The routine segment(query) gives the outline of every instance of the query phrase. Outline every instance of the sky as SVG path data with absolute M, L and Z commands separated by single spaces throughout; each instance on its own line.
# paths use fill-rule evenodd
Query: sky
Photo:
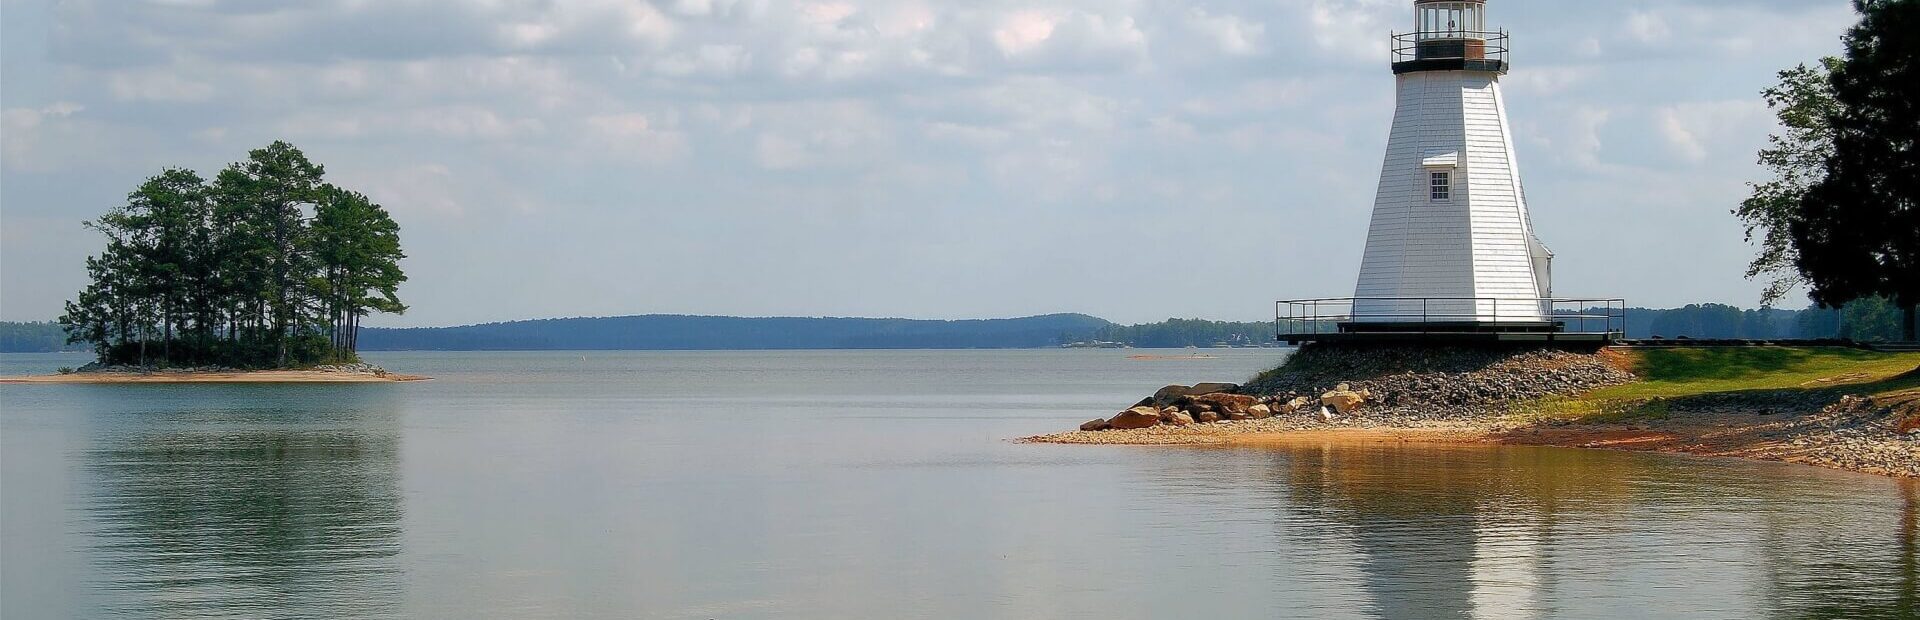
M 966 318 L 1081 312 L 1129 323 L 1180 317 L 1270 321 L 1274 299 L 1351 296 L 1394 105 L 1387 34 L 1412 26 L 1411 0 L 1032 0 L 851 1 L 658 0 L 0 1 L 0 320 L 50 320 L 85 282 L 83 260 L 104 242 L 80 224 L 119 204 L 142 179 L 172 165 L 210 174 L 273 140 L 289 140 L 326 168 L 329 181 L 370 195 L 403 226 L 406 316 L 372 318 L 369 325 L 430 326 L 531 318 L 659 313 Z M 1512 71 L 1502 82 L 1537 235 L 1554 250 L 1556 295 L 1622 297 L 1647 308 L 1707 302 L 1755 306 L 1760 286 L 1741 277 L 1752 250 L 1731 210 L 1766 173 L 1753 162 L 1775 124 L 1759 95 L 1781 69 L 1840 52 L 1839 36 L 1854 19 L 1846 0 L 1494 0 L 1488 24 L 1512 31 Z

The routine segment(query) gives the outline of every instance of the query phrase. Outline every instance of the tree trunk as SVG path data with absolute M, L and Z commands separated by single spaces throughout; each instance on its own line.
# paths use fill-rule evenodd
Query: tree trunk
M 1916 336 L 1916 315 L 1920 309 L 1920 303 L 1909 303 L 1903 309 L 1903 340 L 1907 342 L 1913 342 L 1920 341 L 1920 336 Z
M 172 304 L 169 302 L 163 312 L 163 354 L 162 367 L 168 365 L 171 361 L 171 343 L 173 335 L 173 322 L 174 318 Z

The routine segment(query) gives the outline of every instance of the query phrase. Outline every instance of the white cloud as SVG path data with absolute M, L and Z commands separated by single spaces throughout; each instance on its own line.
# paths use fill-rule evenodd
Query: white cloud
M 767 133 L 760 135 L 756 142 L 754 154 L 759 165 L 770 170 L 784 170 L 798 168 L 811 164 L 814 158 L 806 152 L 804 145 L 794 140 L 775 134 Z
M 1046 11 L 1034 10 L 1021 10 L 1005 16 L 998 28 L 993 31 L 993 40 L 1003 55 L 1016 56 L 1036 49 L 1050 38 L 1058 24 L 1058 18 Z
M 957 143 L 976 148 L 989 148 L 1004 145 L 1012 138 L 1012 133 L 1007 130 L 993 127 L 963 124 L 943 121 L 925 123 L 922 130 L 926 137 L 932 140 Z
M 1368 60 L 1385 58 L 1389 30 L 1406 30 L 1404 25 L 1411 11 L 1407 3 L 1391 0 L 1312 0 L 1306 18 L 1311 29 L 1308 34 L 1319 48 L 1335 55 Z
M 708 44 L 691 53 L 677 53 L 655 62 L 654 66 L 656 71 L 667 76 L 680 77 L 698 76 L 715 78 L 732 76 L 748 68 L 751 63 L 751 54 L 745 47 L 738 45 L 716 45 Z
M 541 134 L 545 131 L 545 122 L 538 118 L 516 118 L 503 116 L 494 110 L 472 105 L 453 105 L 398 111 L 333 112 L 315 112 L 296 115 L 278 124 L 278 130 L 291 135 L 341 140 L 368 139 L 387 140 L 402 136 L 419 136 L 458 140 L 504 140 Z
M 800 11 L 807 21 L 816 24 L 836 24 L 852 16 L 858 10 L 852 4 L 845 2 L 809 2 L 801 5 Z
M 1707 153 L 1699 140 L 1674 108 L 1666 108 L 1659 111 L 1660 133 L 1681 158 L 1691 162 L 1699 162 L 1706 158 Z
M 0 165 L 7 169 L 40 172 L 58 169 L 73 158 L 68 153 L 76 149 L 84 149 L 83 143 L 92 143 L 99 137 L 96 125 L 74 122 L 73 117 L 86 108 L 79 103 L 62 101 L 35 108 L 20 107 L 0 110 Z
M 678 160 L 685 156 L 688 146 L 684 134 L 669 127 L 658 127 L 648 115 L 640 113 L 599 114 L 585 120 L 592 140 L 623 161 L 655 165 Z
M 380 173 L 372 178 L 360 180 L 356 185 L 364 187 L 369 198 L 397 212 L 420 211 L 443 216 L 463 216 L 467 210 L 456 196 L 459 181 L 447 165 L 436 163 L 425 163 Z
M 1665 42 L 1672 34 L 1672 29 L 1662 15 L 1653 12 L 1636 10 L 1629 13 L 1624 27 L 1628 35 L 1641 43 L 1652 44 Z
M 1187 22 L 1188 26 L 1214 42 L 1220 51 L 1229 55 L 1242 56 L 1254 54 L 1260 51 L 1264 44 L 1265 24 L 1251 22 L 1235 15 L 1213 15 L 1198 7 L 1189 10 Z
M 1773 128 L 1773 120 L 1762 102 L 1754 100 L 1726 100 L 1722 101 L 1688 102 L 1660 107 L 1655 114 L 1659 134 L 1676 156 L 1687 162 L 1697 164 L 1714 159 L 1726 159 L 1745 164 Z
M 1510 74 L 1503 79 L 1503 87 L 1510 96 L 1550 96 L 1565 92 L 1591 80 L 1598 70 L 1589 66 L 1537 66 Z
M 115 72 L 108 79 L 109 90 L 116 99 L 127 101 L 183 102 L 202 102 L 211 99 L 215 93 L 214 87 L 208 83 L 187 79 L 173 72 L 162 71 Z

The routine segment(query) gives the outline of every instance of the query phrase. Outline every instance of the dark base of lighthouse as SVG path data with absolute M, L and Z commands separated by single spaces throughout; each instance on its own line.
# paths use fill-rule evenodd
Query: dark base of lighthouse
M 1336 330 L 1317 333 L 1279 333 L 1276 340 L 1295 345 L 1311 342 L 1346 343 L 1484 343 L 1558 343 L 1577 346 L 1604 346 L 1625 337 L 1621 331 L 1576 331 L 1563 321 L 1518 322 L 1510 321 L 1495 322 L 1460 321 L 1456 322 L 1352 322 L 1335 324 Z
M 1312 342 L 1347 343 L 1380 343 L 1517 344 L 1540 343 L 1602 347 L 1625 338 L 1628 311 L 1625 299 L 1571 298 L 1509 299 L 1454 297 L 1359 297 L 1285 300 L 1276 302 L 1275 340 L 1295 345 Z M 1501 301 L 1509 308 L 1520 308 L 1531 315 L 1514 319 L 1501 319 Z M 1459 308 L 1471 301 L 1470 309 L 1463 313 Z

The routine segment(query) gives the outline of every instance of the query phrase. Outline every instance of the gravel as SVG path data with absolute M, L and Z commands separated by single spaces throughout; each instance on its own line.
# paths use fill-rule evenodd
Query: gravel
M 1635 377 L 1598 354 L 1539 348 L 1497 349 L 1454 347 L 1312 346 L 1304 347 L 1280 367 L 1263 374 L 1240 388 L 1239 392 L 1284 401 L 1300 395 L 1314 399 L 1346 382 L 1352 390 L 1369 393 L 1365 416 L 1422 420 L 1474 418 L 1505 410 L 1512 403 L 1554 396 L 1572 396 L 1599 388 L 1633 382 Z

